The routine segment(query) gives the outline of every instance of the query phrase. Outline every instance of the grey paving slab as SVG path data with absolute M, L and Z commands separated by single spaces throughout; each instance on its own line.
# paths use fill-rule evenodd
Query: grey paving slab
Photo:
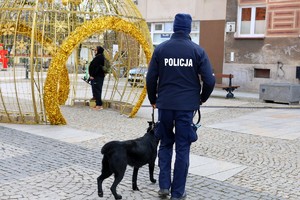
M 65 126 L 40 125 L 34 125 L 18 124 L 14 124 L 0 123 L 0 125 L 6 127 L 11 128 L 16 130 L 20 130 L 25 132 L 30 133 L 37 135 L 55 139 L 62 141 L 73 143 L 80 142 L 97 138 L 101 137 L 101 134 L 98 134 L 86 131 L 76 129 Z
M 277 109 L 265 109 L 259 111 L 247 114 L 237 118 L 223 121 L 223 122 L 211 125 L 209 127 L 229 130 L 241 133 L 251 134 L 276 138 L 293 140 L 299 138 L 300 138 L 300 109 L 281 109 L 279 113 Z

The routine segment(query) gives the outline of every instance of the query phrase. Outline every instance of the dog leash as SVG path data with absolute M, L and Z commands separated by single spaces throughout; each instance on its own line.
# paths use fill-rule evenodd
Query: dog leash
M 200 123 L 201 119 L 201 115 L 200 108 L 194 112 L 194 116 L 193 116 L 194 118 L 197 113 L 198 115 L 198 119 L 196 123 L 194 123 L 194 125 L 197 129 L 200 128 L 201 124 Z
M 154 108 L 152 108 L 152 119 L 153 125 L 155 123 L 154 120 Z

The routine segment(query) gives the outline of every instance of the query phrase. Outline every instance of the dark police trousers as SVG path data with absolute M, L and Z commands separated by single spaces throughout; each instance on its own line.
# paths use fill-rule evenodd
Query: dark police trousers
M 172 110 L 158 109 L 158 125 L 156 133 L 156 137 L 160 138 L 160 145 L 158 154 L 159 160 L 159 166 L 160 170 L 159 175 L 159 185 L 160 189 L 171 189 L 171 197 L 178 198 L 184 195 L 185 190 L 186 180 L 188 172 L 189 164 L 190 147 L 191 143 L 197 140 L 197 136 L 196 131 L 193 125 L 193 115 L 194 111 L 186 111 Z M 171 164 L 172 162 L 173 146 L 175 142 L 175 151 L 176 153 L 174 170 L 173 177 L 173 182 L 171 176 Z M 175 133 L 172 131 L 175 130 Z

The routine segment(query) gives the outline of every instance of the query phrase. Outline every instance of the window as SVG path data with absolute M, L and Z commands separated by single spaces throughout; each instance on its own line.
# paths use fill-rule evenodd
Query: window
M 153 45 L 157 45 L 171 38 L 171 37 L 173 33 L 173 22 L 158 22 L 156 23 L 148 23 L 148 25 L 150 32 L 153 44 Z M 192 24 L 192 29 L 190 34 L 192 41 L 193 41 L 197 44 L 199 44 L 200 28 L 200 22 L 198 21 L 193 21 Z
M 167 32 L 171 32 L 172 34 L 173 30 L 173 23 L 171 22 L 167 23 L 164 23 L 164 31 Z
M 264 37 L 265 32 L 266 20 L 266 7 L 260 6 L 252 6 L 250 7 L 241 7 L 239 8 L 238 17 L 238 30 L 237 37 Z
M 257 78 L 270 78 L 270 69 L 262 69 L 254 68 L 254 77 Z
M 159 44 L 169 39 L 171 39 L 170 38 L 172 31 L 173 23 L 167 22 L 165 23 L 152 23 L 151 35 L 153 42 L 154 45 Z
M 200 25 L 199 21 L 193 21 L 192 24 L 191 30 L 192 29 L 191 31 L 193 32 L 194 31 L 199 32 L 200 30 Z
M 148 29 L 150 33 L 151 31 L 151 23 L 147 23 Z
M 153 36 L 153 43 L 155 44 L 159 44 L 169 39 L 170 39 L 171 35 L 172 34 L 158 33 L 154 33 Z
M 163 31 L 163 24 L 161 23 L 157 23 L 156 25 L 155 23 L 154 30 L 157 31 Z

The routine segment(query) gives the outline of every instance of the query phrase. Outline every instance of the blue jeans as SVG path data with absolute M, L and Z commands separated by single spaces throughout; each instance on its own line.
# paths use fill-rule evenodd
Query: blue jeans
M 93 96 L 96 100 L 96 106 L 102 106 L 103 102 L 102 104 L 102 90 L 104 79 L 104 77 L 96 77 L 95 79 L 91 80 L 92 92 Z
M 193 115 L 193 111 L 186 111 L 170 110 L 158 109 L 158 127 L 156 135 L 160 140 L 160 145 L 158 154 L 159 160 L 159 166 L 160 170 L 159 175 L 159 185 L 160 189 L 171 189 L 171 196 L 177 198 L 181 197 L 184 194 L 189 165 L 190 146 L 193 141 L 195 141 L 193 137 L 194 137 L 196 133 L 192 125 Z M 173 175 L 173 181 L 171 181 L 171 164 L 172 162 L 173 146 L 175 142 L 175 151 L 176 153 L 174 170 Z M 175 134 L 173 130 L 175 126 Z

